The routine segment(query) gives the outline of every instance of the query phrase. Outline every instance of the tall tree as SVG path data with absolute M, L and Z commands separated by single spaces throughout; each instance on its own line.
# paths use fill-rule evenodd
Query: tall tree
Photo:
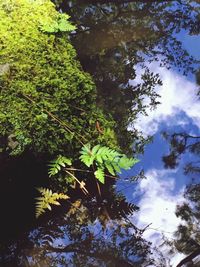
M 200 184 L 194 184 L 190 184 L 187 188 L 185 192 L 185 199 L 186 197 L 185 203 L 177 207 L 176 215 L 182 219 L 182 223 L 179 226 L 175 234 L 175 246 L 177 250 L 187 255 L 177 266 L 178 267 L 185 266 L 183 265 L 190 262 L 191 266 L 199 266 L 200 261 L 192 262 L 196 257 L 200 255 L 200 230 L 199 226 L 200 218 Z
M 199 181 L 200 165 L 199 167 L 200 159 L 199 161 L 200 153 L 200 137 L 191 135 L 185 132 L 180 133 L 175 133 L 168 136 L 165 132 L 165 137 L 169 140 L 170 144 L 170 153 L 166 156 L 163 157 L 164 162 L 166 167 L 170 168 L 174 168 L 178 166 L 181 159 L 185 154 L 189 155 L 190 161 L 184 164 L 184 168 L 185 174 L 193 176 L 192 182 L 187 185 L 184 195 L 185 199 L 185 202 L 177 207 L 176 214 L 182 221 L 175 232 L 174 241 L 169 244 L 175 247 L 175 249 L 184 254 L 187 255 L 185 258 L 178 263 L 177 267 L 185 266 L 187 263 L 187 266 L 199 266 L 199 261 L 194 259 L 200 255 L 200 231 L 199 227 L 200 217 L 200 185 Z

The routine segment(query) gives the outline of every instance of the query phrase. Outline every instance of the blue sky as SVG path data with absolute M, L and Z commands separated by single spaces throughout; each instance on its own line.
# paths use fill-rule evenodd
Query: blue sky
M 199 36 L 193 35 L 194 36 L 188 35 L 186 31 L 182 30 L 178 36 L 178 38 L 182 43 L 183 47 L 193 56 L 197 59 L 200 59 L 200 40 Z
M 139 227 L 144 227 L 150 223 L 152 223 L 151 227 L 145 232 L 144 236 L 155 245 L 160 243 L 162 233 L 169 238 L 173 238 L 173 234 L 181 220 L 175 216 L 176 205 L 180 204 L 184 201 L 183 194 L 185 186 L 190 179 L 184 175 L 182 167 L 189 159 L 187 153 L 183 158 L 180 165 L 175 170 L 165 170 L 162 161 L 162 156 L 168 152 L 168 145 L 161 135 L 162 131 L 172 132 L 179 131 L 185 131 L 196 135 L 200 135 L 200 109 L 199 100 L 197 96 L 197 86 L 195 82 L 194 76 L 190 75 L 186 77 L 179 73 L 173 68 L 169 70 L 160 67 L 156 64 L 148 65 L 152 71 L 159 73 L 163 83 L 162 87 L 157 88 L 158 93 L 162 96 L 159 100 L 161 103 L 156 110 L 148 111 L 148 117 L 140 116 L 136 123 L 136 127 L 146 135 L 150 134 L 154 136 L 154 141 L 146 147 L 144 155 L 140 155 L 140 163 L 131 171 L 128 174 L 136 173 L 139 169 L 144 168 L 147 179 L 141 181 L 136 185 L 130 185 L 126 182 L 119 183 L 118 188 L 123 190 L 129 201 L 137 202 L 140 207 L 140 212 L 131 218 Z M 189 36 L 186 32 L 182 31 L 178 37 L 183 43 L 183 45 L 195 58 L 200 59 L 200 37 Z M 184 256 L 180 254 L 175 254 L 171 261 L 172 266 L 175 266 Z M 142 70 L 138 68 L 138 73 L 141 73 Z

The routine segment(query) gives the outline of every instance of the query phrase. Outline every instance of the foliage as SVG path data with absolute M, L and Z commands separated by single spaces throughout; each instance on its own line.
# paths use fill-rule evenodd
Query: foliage
M 149 63 L 154 63 L 169 68 L 173 66 L 187 74 L 195 70 L 193 68 L 195 61 L 184 48 L 177 37 L 179 32 L 183 29 L 188 33 L 192 35 L 199 33 L 199 0 L 150 1 L 120 0 L 90 0 L 84 1 L 74 0 L 70 1 L 60 0 L 54 0 L 58 9 L 70 14 L 72 20 L 77 26 L 76 34 L 71 34 L 71 39 L 77 51 L 80 60 L 85 70 L 92 74 L 97 87 L 98 97 L 98 105 L 104 108 L 107 112 L 111 112 L 114 119 L 116 121 L 115 130 L 121 148 L 125 149 L 131 153 L 133 150 L 139 152 L 143 151 L 144 146 L 149 139 L 145 140 L 142 136 L 135 128 L 135 120 L 140 113 L 146 113 L 148 106 L 154 109 L 159 102 L 158 95 L 156 91 L 156 86 L 161 84 L 161 81 L 157 74 L 151 72 Z
M 48 172 L 50 177 L 57 174 L 61 169 L 61 167 L 65 167 L 67 164 L 68 166 L 72 165 L 72 163 L 71 159 L 65 157 L 60 155 L 58 158 L 52 161 L 51 162 L 49 165 L 50 169 L 49 167 L 49 172 Z
M 38 190 L 41 194 L 42 195 L 41 197 L 37 197 L 36 206 L 36 218 L 37 218 L 44 213 L 46 209 L 52 210 L 50 205 L 60 205 L 60 202 L 59 204 L 58 200 L 62 199 L 66 199 L 70 198 L 66 195 L 62 193 L 53 193 L 52 190 L 44 188 L 38 188 Z
M 50 177 L 58 174 L 61 170 L 62 167 L 68 175 L 65 185 L 66 188 L 67 183 L 78 182 L 81 190 L 86 194 L 90 193 L 85 187 L 85 182 L 78 179 L 71 171 L 93 172 L 95 177 L 100 183 L 105 184 L 105 174 L 106 168 L 109 174 L 114 175 L 121 173 L 121 169 L 127 170 L 131 168 L 138 160 L 133 158 L 129 158 L 125 155 L 118 152 L 117 151 L 105 146 L 97 145 L 92 148 L 90 144 L 88 144 L 83 146 L 80 152 L 81 156 L 79 158 L 87 167 L 91 167 L 93 164 L 93 171 L 81 169 L 71 168 L 66 167 L 72 165 L 71 159 L 65 157 L 60 155 L 58 158 L 51 162 L 49 172 Z M 44 213 L 45 209 L 51 209 L 50 204 L 60 205 L 56 200 L 60 198 L 66 198 L 66 195 L 62 194 L 52 193 L 52 190 L 40 188 L 39 191 L 42 195 L 42 197 L 37 198 L 36 206 L 36 217 Z M 135 210 L 135 205 L 131 204 L 126 206 L 127 210 Z
M 92 148 L 91 147 L 89 143 L 82 148 L 81 153 L 80 159 L 87 167 L 91 167 L 94 163 L 96 170 L 94 173 L 95 177 L 102 183 L 106 182 L 105 181 L 105 175 L 104 173 L 106 168 L 109 173 L 114 176 L 117 173 L 121 173 L 121 169 L 129 170 L 134 164 L 138 162 L 138 160 L 133 158 L 127 158 L 127 156 L 105 146 L 97 145 Z
M 151 263 L 155 266 L 152 261 L 150 250 L 150 244 L 143 239 L 142 232 L 127 220 L 120 217 L 113 219 L 109 211 L 107 211 L 108 215 L 106 217 L 106 209 L 103 204 L 95 201 L 88 201 L 86 202 L 79 200 L 72 202 L 68 212 L 65 211 L 64 216 L 60 216 L 53 219 L 51 223 L 45 224 L 45 227 L 42 226 L 34 232 L 29 240 L 29 243 L 34 244 L 34 248 L 19 251 L 19 253 L 24 262 L 25 254 L 27 258 L 31 258 L 31 263 L 42 265 L 43 259 L 47 260 L 46 266 L 77 266 L 81 267 L 90 266 L 108 266 L 106 267 L 119 266 L 127 267 L 132 266 L 144 266 Z M 56 246 L 55 240 L 59 240 L 63 244 Z M 112 207 L 115 202 L 115 197 L 110 204 Z M 100 225 L 99 218 L 103 221 Z M 91 265 L 92 261 L 96 265 Z M 113 212 L 113 208 L 109 209 Z M 111 218 L 108 220 L 109 214 Z
M 101 109 L 96 108 L 96 91 L 94 83 L 89 74 L 84 72 L 76 58 L 76 53 L 72 45 L 70 44 L 67 31 L 74 29 L 68 20 L 68 16 L 57 12 L 50 0 L 37 1 L 23 0 L 10 0 L 6 1 L 0 0 L 0 38 L 1 46 L 0 69 L 0 125 L 1 149 L 12 154 L 20 154 L 27 148 L 37 153 L 41 152 L 46 153 L 56 154 L 64 152 L 69 155 L 75 154 L 75 151 L 79 151 L 81 145 L 77 139 L 96 140 L 100 135 L 95 129 L 95 124 L 97 120 L 105 128 L 112 128 L 114 123 L 109 115 L 105 116 Z M 14 147 L 12 146 L 8 139 L 12 135 Z M 101 141 L 106 143 L 105 139 Z
M 192 263 L 194 258 L 200 254 L 199 244 L 200 240 L 200 230 L 199 226 L 200 214 L 200 190 L 199 177 L 200 169 L 199 165 L 200 147 L 200 136 L 196 135 L 192 135 L 185 132 L 176 132 L 172 134 L 163 133 L 164 136 L 168 141 L 170 145 L 170 150 L 168 155 L 163 156 L 163 160 L 165 164 L 165 167 L 174 168 L 183 162 L 184 172 L 188 175 L 192 175 L 193 180 L 192 183 L 187 186 L 184 193 L 185 200 L 181 205 L 177 205 L 176 215 L 181 218 L 181 222 L 176 231 L 174 237 L 175 237 L 174 242 L 171 242 L 170 246 L 173 247 L 180 252 L 185 254 L 187 256 L 181 260 L 177 266 L 178 267 L 184 266 L 184 264 L 192 264 L 192 266 L 198 266 L 199 262 L 195 265 Z M 190 161 L 186 163 L 180 159 L 184 158 L 185 154 L 186 154 Z
M 196 160 L 196 156 L 198 159 L 200 155 L 200 136 L 196 135 L 192 135 L 185 132 L 176 132 L 172 134 L 171 134 L 164 132 L 163 135 L 165 139 L 169 142 L 170 147 L 168 155 L 164 155 L 163 158 L 162 158 L 166 168 L 173 168 L 177 167 L 180 161 L 181 157 L 182 156 L 187 153 L 190 153 L 191 162 L 188 162 L 184 167 L 185 174 L 194 173 L 200 173 L 199 162 L 200 161 Z
M 197 260 L 196 265 L 193 263 L 193 259 L 200 255 L 200 250 L 199 246 L 200 240 L 200 229 L 199 225 L 200 215 L 200 183 L 195 183 L 189 184 L 186 188 L 184 195 L 186 200 L 182 204 L 177 206 L 176 215 L 182 220 L 176 231 L 174 237 L 174 242 L 171 242 L 171 247 L 173 246 L 180 252 L 187 256 L 180 261 L 177 267 L 185 266 L 185 264 L 194 264 L 190 266 L 199 266 L 199 261 Z
M 41 30 L 44 32 L 50 33 L 65 32 L 70 32 L 76 29 L 76 27 L 72 25 L 72 24 L 68 22 L 68 20 L 70 17 L 69 15 L 65 14 L 58 14 L 57 19 L 50 24 L 45 24 L 41 25 Z

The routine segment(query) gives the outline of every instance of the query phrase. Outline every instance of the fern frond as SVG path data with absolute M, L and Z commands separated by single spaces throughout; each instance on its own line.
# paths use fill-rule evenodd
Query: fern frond
M 45 212 L 47 208 L 48 209 L 51 210 L 51 205 L 59 205 L 61 204 L 57 201 L 60 199 L 66 199 L 70 198 L 66 195 L 62 193 L 53 193 L 52 190 L 45 188 L 40 188 L 36 189 L 41 193 L 42 196 L 36 198 L 36 218 L 37 218 Z
M 100 150 L 98 149 L 102 146 L 99 145 L 97 145 L 93 147 L 91 152 L 93 155 L 97 155 L 95 154 Z
M 70 32 L 76 29 L 77 28 L 68 21 L 69 17 L 68 15 L 64 14 L 60 14 L 60 17 L 58 21 L 58 30 L 62 32 Z
M 120 159 L 118 163 L 120 168 L 127 170 L 129 169 L 138 162 L 139 162 L 139 160 L 134 158 L 127 158 L 124 154 Z
M 59 14 L 57 18 L 53 21 L 49 22 L 45 21 L 41 22 L 41 28 L 40 26 L 41 31 L 42 31 L 46 33 L 50 33 L 65 32 L 70 32 L 76 29 L 77 28 L 68 21 L 68 19 L 71 17 L 65 14 Z
M 105 183 L 105 179 L 104 170 L 101 168 L 97 168 L 97 169 L 94 173 L 94 174 L 96 178 L 97 179 L 102 183 L 104 184 Z
M 121 173 L 121 168 L 119 166 L 118 162 L 113 161 L 109 164 L 111 164 L 116 174 L 117 173 Z
M 102 173 L 104 170 L 106 168 L 110 174 L 115 175 L 118 173 L 121 173 L 121 169 L 129 170 L 134 164 L 138 162 L 138 160 L 133 158 L 129 158 L 125 156 L 127 155 L 122 154 L 117 151 L 105 146 L 98 145 L 94 146 L 91 150 L 91 147 L 89 143 L 82 148 L 81 152 L 80 160 L 88 167 L 95 163 L 97 168 L 97 171 L 95 172 L 95 176 L 100 182 L 104 183 L 104 174 Z
M 61 169 L 62 167 L 66 167 L 66 165 L 71 166 L 72 164 L 72 163 L 71 159 L 65 157 L 60 155 L 58 158 L 52 161 L 51 162 L 49 165 L 50 169 L 49 167 L 49 171 L 48 173 L 50 177 L 57 174 Z
M 115 171 L 112 165 L 106 162 L 105 161 L 105 166 L 110 174 L 114 176 L 115 175 Z
M 83 146 L 80 152 L 81 156 L 79 157 L 82 162 L 88 167 L 90 167 L 92 165 L 95 158 L 90 148 L 91 148 L 90 144 L 86 144 L 88 145 Z

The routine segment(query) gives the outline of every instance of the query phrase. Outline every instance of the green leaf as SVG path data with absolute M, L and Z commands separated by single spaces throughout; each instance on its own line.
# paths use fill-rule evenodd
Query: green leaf
M 43 196 L 36 198 L 36 217 L 38 217 L 44 213 L 46 209 L 50 210 L 52 209 L 50 204 L 56 205 L 60 205 L 61 204 L 57 201 L 60 199 L 66 199 L 70 198 L 66 195 L 62 193 L 53 193 L 52 190 L 44 188 L 39 188 L 37 189 L 41 194 Z
M 129 159 L 126 155 L 119 153 L 119 152 L 109 148 L 109 147 L 98 145 L 94 146 L 91 150 L 91 146 L 88 144 L 82 148 L 80 158 L 83 163 L 88 167 L 89 167 L 94 163 L 96 164 L 97 170 L 95 173 L 95 177 L 104 184 L 104 172 L 102 175 L 102 171 L 103 171 L 105 167 L 111 175 L 112 173 L 113 177 L 117 173 L 121 173 L 121 169 L 125 169 L 126 170 L 131 168 L 138 160 L 133 158 Z
M 61 19 L 59 22 L 58 29 L 62 32 L 66 32 L 64 31 L 70 32 L 76 29 L 76 27 L 70 24 L 69 21 L 64 20 L 66 19 Z
M 63 156 L 60 155 L 58 158 L 52 161 L 51 162 L 49 165 L 50 169 L 49 167 L 49 171 L 48 173 L 50 177 L 57 174 L 61 169 L 61 167 L 65 167 L 66 165 L 71 166 L 72 164 L 72 160 Z
M 78 158 L 88 167 L 90 167 L 92 165 L 91 158 L 89 155 L 82 155 Z
M 110 174 L 114 176 L 115 174 L 115 172 L 111 164 L 110 164 L 106 162 L 105 161 L 105 165 Z
M 87 144 L 83 146 L 80 152 L 81 155 L 90 154 L 91 152 L 91 145 L 89 144 Z
M 51 22 L 43 21 L 40 23 L 42 24 L 40 28 L 41 28 L 42 31 L 48 33 L 56 33 L 60 31 L 61 32 L 68 32 L 72 31 L 76 29 L 77 28 L 68 21 L 69 17 L 68 15 L 64 14 L 58 14 L 58 15 L 55 19 L 54 17 L 54 21 L 52 20 Z
M 112 167 L 113 167 L 116 173 L 121 173 L 121 170 L 118 164 L 119 163 L 117 163 L 113 161 L 112 163 Z
M 103 163 L 102 155 L 101 154 L 97 154 L 96 157 L 96 161 L 101 164 Z
M 42 31 L 45 32 L 50 33 L 54 33 L 58 31 L 58 25 L 55 21 L 54 23 L 50 24 L 43 25 L 41 28 Z
M 98 179 L 103 185 L 105 182 L 104 170 L 102 168 L 98 168 L 94 173 L 94 174 L 97 180 Z
M 86 144 L 88 145 L 83 146 L 80 152 L 81 156 L 78 158 L 88 167 L 90 167 L 92 165 L 95 158 L 93 155 L 91 150 L 90 149 L 90 144 Z
M 139 160 L 134 158 L 129 158 L 131 159 L 127 158 L 124 154 L 124 156 L 120 158 L 119 163 L 118 163 L 120 168 L 127 170 L 134 166 Z
M 93 155 L 95 155 L 99 149 L 100 147 L 100 145 L 97 145 L 93 147 L 91 152 L 92 152 Z

